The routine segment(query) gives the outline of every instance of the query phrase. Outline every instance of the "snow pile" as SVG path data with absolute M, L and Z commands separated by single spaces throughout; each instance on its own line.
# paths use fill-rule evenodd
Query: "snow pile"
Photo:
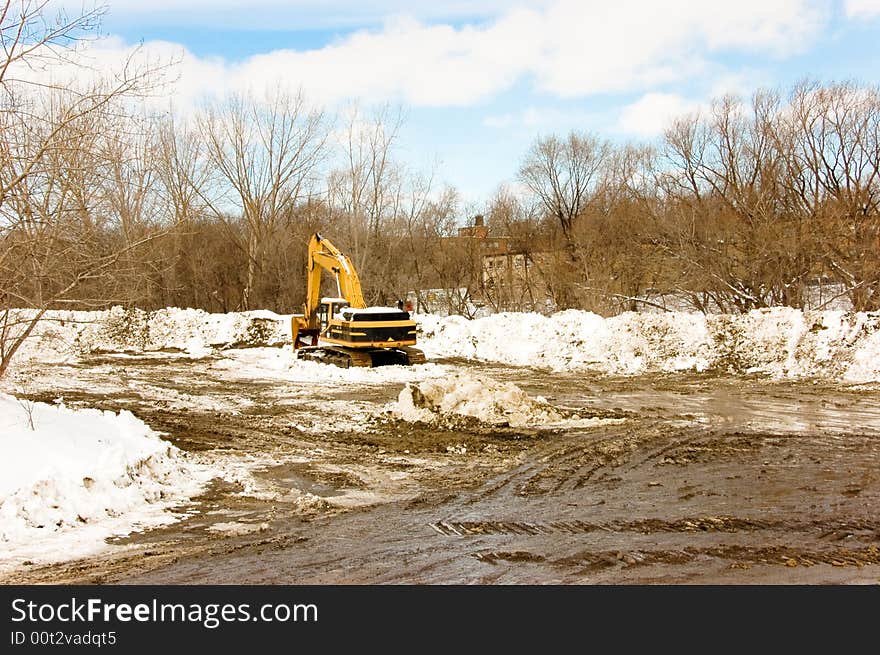
M 182 351 L 196 357 L 205 356 L 217 348 L 277 345 L 290 342 L 289 318 L 267 311 L 254 311 L 220 314 L 214 314 L 195 309 L 168 308 L 149 312 L 138 309 L 117 306 L 105 311 L 49 311 L 39 323 L 33 335 L 26 343 L 22 357 L 40 358 L 41 362 L 85 353 L 118 352 Z M 19 320 L 27 317 L 33 310 L 14 310 Z
M 174 518 L 165 509 L 196 494 L 212 476 L 211 469 L 188 462 L 179 451 L 129 412 L 116 413 L 90 409 L 82 410 L 20 400 L 8 395 L 0 394 L 0 512 L 0 543 L 6 555 L 24 554 L 30 559 L 54 559 L 93 552 L 101 547 L 105 538 L 139 528 L 167 523 Z
M 342 382 L 363 385 L 382 385 L 392 382 L 409 382 L 444 375 L 450 370 L 449 366 L 428 363 L 416 366 L 389 365 L 378 367 L 352 367 L 347 369 L 318 362 L 297 359 L 295 351 L 290 346 L 283 348 L 263 348 L 233 349 L 224 352 L 224 358 L 210 361 L 209 368 L 212 374 L 224 379 L 235 380 L 276 380 L 288 382 L 335 386 Z M 290 391 L 285 388 L 282 393 Z
M 420 327 L 419 345 L 430 359 L 455 357 L 558 370 L 590 370 L 611 374 L 638 374 L 657 371 L 714 370 L 736 373 L 756 372 L 783 377 L 823 377 L 855 382 L 880 381 L 880 312 L 858 313 L 839 311 L 804 312 L 779 306 L 739 315 L 704 315 L 696 312 L 628 313 L 607 319 L 587 311 L 567 310 L 548 317 L 537 313 L 501 313 L 473 320 L 457 316 L 419 315 L 415 318 Z M 170 308 L 151 312 L 118 307 L 102 312 L 49 311 L 18 357 L 19 361 L 58 361 L 83 353 L 135 353 L 171 351 L 202 357 L 217 350 L 290 345 L 289 317 L 263 311 L 211 315 L 203 310 Z M 292 378 L 311 375 L 307 367 L 293 366 L 291 350 L 265 363 L 277 373 L 292 372 Z
M 532 313 L 502 313 L 475 320 L 453 317 L 418 316 L 421 332 L 420 346 L 429 358 L 456 357 L 559 370 L 590 370 L 611 374 L 637 374 L 656 371 L 715 370 L 736 373 L 762 373 L 780 377 L 824 377 L 856 382 L 880 380 L 880 314 L 836 311 L 809 312 L 779 307 L 737 315 L 705 315 L 698 313 L 671 312 L 662 314 L 628 313 L 606 319 L 586 311 L 568 310 L 549 317 Z
M 266 310 L 221 314 L 210 314 L 202 310 L 167 308 L 149 313 L 147 319 L 149 333 L 144 350 L 152 350 L 176 348 L 190 352 L 197 349 L 276 345 L 291 342 L 289 319 Z
M 400 393 L 397 401 L 385 407 L 395 418 L 410 422 L 421 422 L 441 425 L 453 425 L 463 418 L 478 419 L 482 423 L 498 426 L 531 427 L 558 425 L 565 423 L 566 427 L 585 427 L 604 422 L 596 419 L 583 419 L 575 413 L 550 406 L 543 397 L 531 398 L 517 386 L 463 373 L 457 373 L 442 378 L 430 379 L 418 384 L 408 383 Z

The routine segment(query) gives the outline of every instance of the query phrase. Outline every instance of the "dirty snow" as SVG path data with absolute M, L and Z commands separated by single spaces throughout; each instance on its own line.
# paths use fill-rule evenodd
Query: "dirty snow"
M 193 462 L 129 412 L 114 413 L 91 409 L 74 410 L 64 406 L 22 401 L 8 395 L 0 394 L 0 509 L 0 567 L 26 557 L 32 560 L 48 561 L 96 552 L 102 548 L 107 537 L 169 522 L 175 518 L 168 508 L 197 494 L 215 472 L 210 468 Z
M 238 392 L 235 380 L 262 380 L 272 385 L 278 403 L 297 405 L 294 428 L 311 433 L 339 430 L 367 431 L 386 416 L 444 427 L 463 420 L 517 428 L 578 428 L 610 421 L 585 417 L 530 396 L 513 384 L 464 373 L 453 364 L 431 362 L 423 365 L 348 369 L 297 360 L 289 344 L 289 317 L 263 311 L 223 314 L 172 308 L 151 312 L 117 307 L 103 312 L 53 311 L 41 322 L 16 359 L 2 389 L 26 392 L 35 373 L 45 363 L 56 363 L 48 377 L 53 392 L 86 387 L 93 393 L 119 393 L 119 388 L 108 386 L 105 368 L 125 370 L 126 357 L 174 357 L 199 367 L 204 381 L 194 386 L 159 386 L 121 375 L 120 379 L 138 395 L 147 395 L 168 406 L 215 412 L 238 412 L 254 401 Z M 578 371 L 630 375 L 659 372 L 718 370 L 738 374 L 758 373 L 776 377 L 825 379 L 858 384 L 880 383 L 880 314 L 837 311 L 808 312 L 774 307 L 741 315 L 707 315 L 683 312 L 624 314 L 609 319 L 574 309 L 549 316 L 533 313 L 503 313 L 473 320 L 429 315 L 414 316 L 420 327 L 419 345 L 431 360 L 459 358 L 560 371 Z M 169 509 L 198 493 L 213 476 L 237 481 L 246 494 L 271 496 L 280 492 L 252 477 L 255 470 L 278 462 L 269 455 L 260 460 L 235 460 L 218 453 L 183 454 L 131 414 L 71 409 L 59 404 L 28 403 L 0 393 L 0 567 L 25 560 L 48 561 L 88 554 L 103 549 L 106 538 L 175 520 Z M 346 385 L 403 385 L 396 402 L 385 405 L 346 398 Z M 295 491 L 305 513 L 323 506 L 324 499 Z M 215 527 L 221 534 L 240 534 L 254 526 L 230 522 Z M 79 367 L 73 363 L 89 353 L 106 355 Z
M 469 417 L 490 425 L 517 427 L 588 427 L 609 422 L 616 422 L 620 419 L 606 419 L 582 418 L 576 413 L 551 406 L 543 397 L 532 398 L 514 384 L 500 382 L 484 377 L 460 373 L 440 378 L 427 380 L 419 384 L 408 383 L 400 393 L 397 400 L 386 408 L 395 418 L 409 422 L 446 423 L 457 417 Z
M 662 314 L 628 313 L 607 319 L 585 311 L 570 310 L 547 316 L 531 313 L 502 313 L 474 320 L 457 317 L 416 316 L 423 332 L 419 344 L 429 358 L 455 357 L 558 370 L 592 370 L 600 373 L 629 375 L 656 372 L 719 370 L 734 373 L 759 373 L 779 377 L 816 377 L 852 382 L 880 381 L 880 312 L 860 313 L 837 311 L 807 312 L 781 307 L 754 311 L 740 315 L 705 315 L 698 313 L 671 312 Z
M 219 349 L 256 345 L 279 345 L 289 341 L 289 318 L 265 310 L 220 314 L 213 314 L 197 309 L 168 308 L 149 312 L 138 309 L 117 306 L 105 311 L 67 311 L 59 310 L 47 312 L 23 348 L 22 359 L 37 358 L 43 361 L 64 361 L 82 354 L 97 353 L 135 353 L 169 351 L 188 354 L 193 357 L 204 357 Z M 33 314 L 33 310 L 11 310 L 11 321 L 21 321 Z
M 651 313 L 625 313 L 609 319 L 580 310 L 568 310 L 549 316 L 533 313 L 502 313 L 472 320 L 457 316 L 414 315 L 420 326 L 419 345 L 430 359 L 457 357 L 554 370 L 590 370 L 602 373 L 631 375 L 658 371 L 717 370 L 734 373 L 759 373 L 779 377 L 817 377 L 852 382 L 880 381 L 880 312 L 809 311 L 778 307 L 737 315 L 707 315 L 683 312 Z M 354 382 L 360 384 L 416 381 L 426 372 L 422 367 L 389 367 L 398 370 L 371 369 L 334 370 L 321 364 L 297 361 L 289 347 L 289 316 L 260 311 L 211 315 L 201 310 L 169 308 L 152 312 L 117 307 L 101 312 L 50 311 L 18 358 L 20 362 L 64 361 L 88 353 L 158 353 L 172 351 L 195 358 L 217 357 L 216 370 L 243 377 L 267 374 L 292 381 Z M 261 351 L 250 355 L 236 349 L 254 347 Z M 423 371 L 409 378 L 411 368 Z
M 352 383 L 362 385 L 382 385 L 390 383 L 401 383 L 445 375 L 451 370 L 448 366 L 431 363 L 415 366 L 385 366 L 373 368 L 355 367 L 347 369 L 312 361 L 298 360 L 292 348 L 256 348 L 225 350 L 222 358 L 210 363 L 210 371 L 226 379 L 256 379 L 335 386 L 341 383 Z

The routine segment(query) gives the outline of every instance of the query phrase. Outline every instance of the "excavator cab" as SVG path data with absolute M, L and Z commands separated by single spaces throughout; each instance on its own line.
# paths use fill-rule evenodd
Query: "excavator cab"
M 322 299 L 317 311 L 318 325 L 319 333 L 323 334 L 326 330 L 331 319 L 336 318 L 344 308 L 349 307 L 350 303 L 346 300 L 342 298 L 332 298 L 326 297 Z
M 350 303 L 345 298 L 326 297 L 321 299 L 313 315 L 314 326 L 310 325 L 304 315 L 293 315 L 291 323 L 293 341 L 295 350 L 308 346 L 317 347 L 319 343 L 319 337 L 326 334 L 331 320 L 337 317 L 344 308 L 348 307 Z

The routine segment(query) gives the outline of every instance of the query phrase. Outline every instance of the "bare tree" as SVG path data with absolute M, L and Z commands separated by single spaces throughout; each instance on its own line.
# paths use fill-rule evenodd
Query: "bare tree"
M 225 219 L 233 209 L 240 212 L 247 226 L 247 276 L 241 304 L 242 308 L 248 309 L 263 268 L 266 244 L 278 228 L 281 220 L 308 194 L 315 170 L 325 155 L 324 147 L 327 135 L 323 113 L 308 107 L 302 93 L 292 96 L 276 91 L 261 101 L 252 96 L 233 95 L 222 105 L 209 105 L 199 117 L 198 121 L 210 163 L 227 188 L 225 194 L 206 202 L 218 218 Z
M 660 282 L 660 259 L 656 243 L 658 193 L 654 184 L 655 154 L 654 148 L 626 145 L 614 149 L 609 156 L 604 175 L 589 203 L 585 206 L 580 220 L 575 223 L 573 239 L 577 253 L 576 261 L 578 265 L 576 279 L 569 283 L 576 289 L 578 306 L 605 314 L 639 310 L 653 303 L 644 296 L 654 293 Z
M 413 268 L 413 279 L 417 284 L 415 291 L 418 310 L 427 311 L 438 311 L 472 317 L 474 313 L 473 295 L 480 290 L 481 275 L 479 243 L 475 239 L 457 236 L 458 225 L 456 220 L 461 210 L 461 201 L 458 193 L 453 187 L 445 187 L 431 199 L 426 196 L 417 196 L 419 210 L 407 216 L 407 240 L 409 244 L 409 262 Z
M 588 202 L 600 177 L 600 173 L 611 151 L 611 144 L 593 135 L 571 132 L 565 140 L 552 136 L 536 141 L 528 153 L 519 171 L 519 178 L 540 201 L 548 213 L 558 220 L 565 239 L 570 242 L 573 224 Z
M 166 65 L 138 64 L 132 57 L 114 75 L 98 79 L 52 83 L 52 66 L 78 64 L 78 56 L 72 45 L 93 33 L 102 11 L 86 12 L 72 19 L 49 19 L 50 3 L 25 1 L 0 4 L 0 36 L 3 50 L 0 56 L 0 326 L 0 377 L 7 371 L 9 363 L 48 309 L 94 292 L 97 300 L 106 301 L 118 290 L 109 277 L 121 257 L 151 239 L 151 234 L 125 242 L 119 238 L 119 223 L 105 211 L 96 192 L 103 165 L 99 152 L 109 116 L 124 109 L 120 99 L 137 96 L 158 79 Z M 31 308 L 25 313 L 15 308 Z
M 859 87 L 851 83 L 822 86 L 814 82 L 802 82 L 791 93 L 790 108 L 780 120 L 778 132 L 788 145 L 787 156 L 789 196 L 799 212 L 821 227 L 821 258 L 826 268 L 843 286 L 855 309 L 861 311 L 880 310 L 880 259 L 876 256 L 880 240 L 880 90 L 873 87 Z
M 786 189 L 786 147 L 775 127 L 783 110 L 777 93 L 760 91 L 746 104 L 731 95 L 715 101 L 708 116 L 691 116 L 676 122 L 667 132 L 664 152 L 670 167 L 664 177 L 667 195 L 666 234 L 660 241 L 680 266 L 679 289 L 699 303 L 699 309 L 708 309 L 699 296 L 704 293 L 711 304 L 723 311 L 742 311 L 779 304 L 803 307 L 807 284 L 814 271 L 813 239 L 815 226 L 790 206 Z
M 392 109 L 389 105 L 378 107 L 366 116 L 357 104 L 349 108 L 342 136 L 342 165 L 330 173 L 329 200 L 331 207 L 338 210 L 348 226 L 348 249 L 358 270 L 364 269 L 373 243 L 381 237 L 382 222 L 393 215 L 394 205 L 401 187 L 401 169 L 393 160 L 393 147 L 403 120 L 401 111 Z
M 198 132 L 187 125 L 181 123 L 172 115 L 159 123 L 156 130 L 156 171 L 163 215 L 169 217 L 174 227 L 166 244 L 167 254 L 170 262 L 162 287 L 161 305 L 186 303 L 196 305 L 195 294 L 200 286 L 196 282 L 195 270 L 198 264 L 194 252 L 199 244 L 209 240 L 204 234 L 198 235 L 201 220 L 209 213 L 203 198 L 207 195 L 207 186 L 210 175 L 209 168 Z M 219 295 L 220 289 L 207 290 L 201 302 L 205 303 L 212 293 Z
M 99 6 L 70 17 L 62 11 L 57 11 L 53 17 L 49 15 L 54 3 L 49 0 L 4 0 L 0 5 L 0 42 L 4 51 L 0 62 L 0 85 L 7 94 L 16 93 L 13 87 L 29 83 L 26 76 L 20 76 L 22 64 L 26 70 L 43 69 L 56 66 L 60 62 L 75 60 L 72 48 L 75 44 L 95 34 L 106 11 L 106 7 Z

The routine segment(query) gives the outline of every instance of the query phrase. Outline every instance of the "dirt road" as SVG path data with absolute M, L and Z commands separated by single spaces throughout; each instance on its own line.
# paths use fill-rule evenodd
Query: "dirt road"
M 445 367 L 515 383 L 527 392 L 584 415 L 613 419 L 595 427 L 566 431 L 483 426 L 473 421 L 442 429 L 401 422 L 376 411 L 399 393 L 403 383 L 320 385 L 245 377 L 235 380 L 214 376 L 216 361 L 153 357 L 96 357 L 75 365 L 58 365 L 33 381 L 30 397 L 48 401 L 62 394 L 67 404 L 130 410 L 181 448 L 207 460 L 225 461 L 229 470 L 247 471 L 250 483 L 235 475 L 217 480 L 185 509 L 190 515 L 172 525 L 123 538 L 101 557 L 52 565 L 27 565 L 2 576 L 1 582 L 126 583 L 880 583 L 880 393 L 877 389 L 701 374 L 616 378 L 450 362 Z

